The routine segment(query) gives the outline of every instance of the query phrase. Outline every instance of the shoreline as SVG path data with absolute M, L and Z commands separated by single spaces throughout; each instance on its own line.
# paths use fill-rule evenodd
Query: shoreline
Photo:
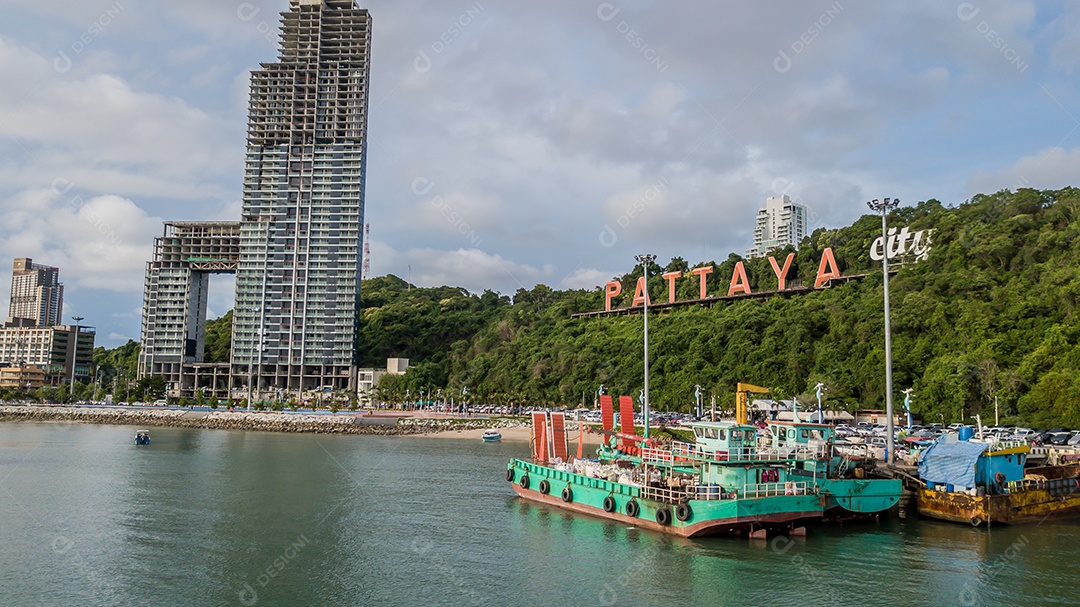
M 0 406 L 0 422 L 59 422 L 161 427 L 262 431 L 292 433 L 310 433 L 461 438 L 479 437 L 486 428 L 497 428 L 516 437 L 510 440 L 528 440 L 528 430 L 521 421 L 507 418 L 475 418 L 415 417 L 406 412 L 402 414 L 354 412 L 318 415 L 298 413 L 231 411 L 226 410 L 198 411 L 163 409 L 130 409 L 103 407 L 81 407 L 22 405 L 16 406 Z M 522 430 L 524 438 L 518 439 L 515 430 Z
M 469 429 L 454 429 L 414 434 L 409 436 L 420 438 L 458 439 L 467 440 L 480 440 L 485 428 Z M 526 426 L 511 426 L 507 427 L 497 427 L 502 435 L 501 442 L 527 443 L 531 442 L 531 428 Z M 567 442 L 571 451 L 575 451 L 578 439 L 576 426 L 572 429 L 567 427 Z M 583 445 L 600 446 L 602 435 L 585 433 Z

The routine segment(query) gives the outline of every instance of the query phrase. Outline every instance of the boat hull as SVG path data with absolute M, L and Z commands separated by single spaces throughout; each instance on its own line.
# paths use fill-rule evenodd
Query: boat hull
M 877 515 L 894 507 L 899 501 L 903 490 L 902 481 L 898 479 L 816 479 L 821 495 L 825 496 L 825 506 L 827 510 L 827 518 L 841 520 Z
M 1063 518 L 1080 517 L 1080 493 L 1075 492 L 1065 493 L 1040 489 L 1022 491 L 1001 495 L 991 495 L 973 496 L 963 493 L 938 491 L 920 488 L 918 495 L 918 511 L 921 516 L 952 522 L 965 523 L 973 525 L 1038 523 L 1048 518 Z
M 683 521 L 676 516 L 679 504 L 643 498 L 640 487 L 587 477 L 547 467 L 515 460 L 512 465 L 512 486 L 516 494 L 525 499 L 570 511 L 598 517 L 632 526 L 689 538 L 716 535 L 748 535 L 764 531 L 768 533 L 786 533 L 821 520 L 825 510 L 822 498 L 814 494 L 772 496 L 768 497 L 713 500 L 689 500 L 683 503 L 689 507 L 689 516 Z M 638 512 L 632 516 L 627 510 L 629 502 L 635 502 Z M 605 498 L 611 498 L 614 507 L 610 512 L 604 509 Z M 541 481 L 547 481 L 549 486 L 546 494 L 539 490 Z M 666 510 L 669 515 L 664 523 L 660 521 L 660 510 Z M 569 489 L 569 501 L 563 498 L 564 489 Z M 526 472 L 530 478 L 523 486 L 522 477 Z

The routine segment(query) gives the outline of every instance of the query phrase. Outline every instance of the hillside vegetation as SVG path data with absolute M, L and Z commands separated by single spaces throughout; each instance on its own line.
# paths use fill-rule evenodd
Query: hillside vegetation
M 933 230 L 933 248 L 925 260 L 900 266 L 890 279 L 895 397 L 898 409 L 903 389 L 914 388 L 913 412 L 927 421 L 968 422 L 975 413 L 992 422 L 995 396 L 999 399 L 1003 421 L 1080 427 L 1080 330 L 1076 316 L 1080 287 L 1080 190 L 1068 188 L 1057 191 L 1024 190 L 979 196 L 953 209 L 931 200 L 891 212 L 889 226 Z M 544 285 L 518 290 L 511 299 L 489 291 L 477 296 L 453 287 L 416 288 L 391 275 L 364 282 L 360 348 L 363 366 L 383 366 L 387 357 L 407 357 L 416 365 L 405 377 L 387 382 L 386 393 L 395 397 L 441 388 L 455 394 L 467 387 L 473 402 L 590 405 L 600 383 L 612 394 L 637 395 L 642 385 L 642 318 L 639 313 L 573 319 L 572 313 L 604 309 L 604 291 L 556 291 Z M 697 383 L 723 407 L 730 408 L 739 381 L 771 387 L 781 397 L 799 396 L 809 404 L 811 388 L 819 381 L 828 385 L 827 404 L 847 408 L 884 408 L 883 284 L 880 263 L 870 260 L 870 245 L 880 234 L 880 217 L 868 214 L 846 228 L 815 231 L 798 249 L 787 284 L 813 285 L 823 249 L 831 247 L 843 274 L 869 276 L 802 296 L 779 296 L 680 307 L 650 314 L 650 398 L 656 407 L 688 410 Z M 685 273 L 676 283 L 678 300 L 698 299 L 698 278 L 686 272 L 696 266 L 678 258 L 650 268 L 650 301 L 667 302 L 665 271 Z M 749 282 L 754 292 L 776 290 L 778 281 L 767 259 L 745 261 Z M 738 255 L 717 261 L 708 281 L 708 296 L 726 295 Z M 628 306 L 641 268 L 628 267 L 615 308 Z M 229 335 L 225 317 L 214 326 L 213 353 L 228 357 L 219 337 Z M 781 266 L 789 250 L 773 253 Z

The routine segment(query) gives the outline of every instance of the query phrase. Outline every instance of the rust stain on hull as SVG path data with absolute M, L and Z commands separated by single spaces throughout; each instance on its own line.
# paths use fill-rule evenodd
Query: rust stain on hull
M 918 511 L 920 515 L 947 521 L 967 523 L 977 526 L 989 524 L 1015 524 L 1040 521 L 1050 517 L 1061 518 L 1080 516 L 1080 492 L 1063 493 L 1037 489 L 999 495 L 972 496 L 965 494 L 920 489 L 918 496 Z

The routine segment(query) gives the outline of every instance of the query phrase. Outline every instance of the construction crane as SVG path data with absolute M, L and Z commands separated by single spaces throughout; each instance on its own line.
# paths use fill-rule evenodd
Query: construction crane
M 749 394 L 767 394 L 771 391 L 769 389 L 750 384 L 738 383 L 736 393 L 736 421 L 739 425 L 748 423 L 748 408 Z

